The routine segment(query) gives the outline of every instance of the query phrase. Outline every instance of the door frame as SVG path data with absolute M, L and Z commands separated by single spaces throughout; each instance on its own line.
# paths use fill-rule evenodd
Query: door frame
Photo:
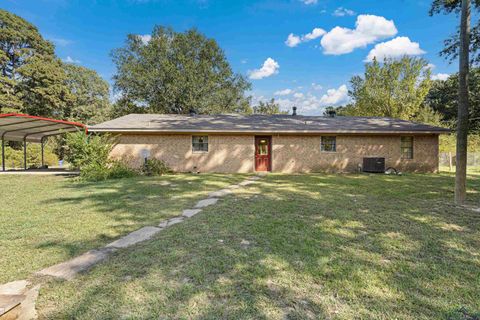
M 257 172 L 271 172 L 272 170 L 272 136 L 270 135 L 255 135 L 254 138 L 254 171 Z M 267 170 L 263 170 L 261 171 L 257 170 L 257 154 L 258 146 L 257 141 L 261 139 L 267 139 L 268 143 L 268 157 Z

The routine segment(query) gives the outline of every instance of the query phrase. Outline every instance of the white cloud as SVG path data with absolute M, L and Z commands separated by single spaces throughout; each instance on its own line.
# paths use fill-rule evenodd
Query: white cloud
M 324 88 L 320 85 L 315 83 L 312 83 L 311 85 L 314 91 L 315 90 L 321 90 Z
M 313 40 L 322 36 L 327 33 L 326 32 L 324 29 L 318 28 L 314 28 L 311 32 L 301 37 L 304 42 L 307 41 Z
M 347 102 L 349 99 L 347 86 L 346 85 L 342 85 L 337 89 L 329 89 L 326 94 L 322 96 L 320 100 L 320 104 L 323 106 L 334 106 L 342 104 Z
M 312 92 L 304 93 L 298 92 L 290 96 L 276 99 L 276 101 L 284 111 L 290 111 L 293 106 L 298 107 L 299 114 L 318 115 L 322 114 L 326 106 L 335 106 L 342 105 L 349 102 L 348 90 L 346 85 L 342 85 L 338 88 L 328 90 L 327 93 L 321 96 L 310 93 Z M 256 97 L 257 100 L 268 100 L 263 96 L 261 97 Z
M 299 0 L 302 2 L 307 5 L 312 5 L 317 4 L 318 0 Z
M 259 69 L 252 70 L 248 72 L 249 78 L 252 79 L 257 79 L 255 80 L 261 79 L 272 76 L 272 75 L 277 74 L 280 67 L 278 63 L 273 59 L 269 57 L 264 61 L 263 66 Z
M 289 95 L 295 92 L 291 89 L 287 88 L 288 89 L 280 90 L 275 92 L 274 95 L 281 96 Z
M 76 59 L 71 58 L 73 57 L 68 56 L 64 59 L 62 60 L 67 63 L 77 64 L 81 63 L 81 61 Z
M 437 67 L 433 64 L 431 63 L 428 63 L 426 67 L 426 69 L 433 70 Z
M 338 7 L 333 13 L 332 15 L 334 16 L 341 17 L 348 16 L 352 16 L 356 14 L 354 11 L 343 7 Z
M 241 64 L 245 64 L 249 61 L 247 59 L 243 59 L 239 62 L 241 62 Z
M 151 41 L 151 35 L 147 34 L 143 35 L 138 35 L 138 36 L 143 43 L 144 44 L 146 45 L 147 44 Z
M 356 21 L 356 25 L 355 29 L 344 28 L 337 26 L 324 35 L 321 41 L 321 44 L 325 54 L 338 55 L 349 53 L 357 48 L 364 47 L 379 40 L 391 37 L 397 34 L 397 30 L 392 20 L 388 20 L 381 16 L 369 15 L 359 15 Z
M 285 42 L 286 45 L 290 47 L 295 47 L 301 43 L 303 42 L 307 42 L 318 38 L 324 35 L 326 32 L 324 29 L 320 28 L 314 28 L 311 32 L 301 36 L 298 36 L 292 33 L 289 34 L 286 41 Z
M 366 61 L 372 61 L 375 56 L 379 62 L 385 58 L 397 58 L 406 55 L 420 55 L 426 52 L 422 50 L 417 42 L 413 42 L 407 37 L 398 37 L 389 41 L 377 44 L 369 53 L 365 60 Z
M 448 79 L 450 75 L 448 74 L 442 73 L 438 73 L 431 76 L 432 81 L 433 80 L 440 80 L 444 81 Z
M 290 47 L 295 47 L 302 42 L 300 37 L 295 35 L 292 33 L 291 32 L 288 36 L 286 41 L 285 42 L 286 45 Z

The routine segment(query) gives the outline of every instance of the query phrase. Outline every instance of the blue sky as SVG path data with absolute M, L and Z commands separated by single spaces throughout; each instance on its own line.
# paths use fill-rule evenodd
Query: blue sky
M 437 54 L 442 48 L 443 40 L 455 31 L 458 18 L 454 15 L 429 17 L 428 12 L 431 1 L 424 0 L 350 0 L 341 1 L 327 0 L 262 0 L 256 1 L 238 0 L 234 1 L 218 0 L 3 0 L 0 7 L 19 15 L 36 25 L 44 37 L 54 42 L 59 57 L 95 70 L 110 83 L 115 70 L 109 55 L 112 49 L 122 46 L 127 34 L 148 35 L 155 24 L 170 26 L 179 32 L 194 27 L 207 36 L 215 39 L 224 51 L 234 71 L 251 78 L 253 101 L 275 97 L 285 109 L 297 104 L 301 114 L 320 114 L 325 105 L 337 105 L 345 103 L 348 98 L 346 92 L 351 76 L 363 73 L 365 60 L 372 56 L 393 56 L 403 53 L 425 57 L 433 66 L 432 72 L 437 78 L 456 71 L 457 64 L 450 65 Z

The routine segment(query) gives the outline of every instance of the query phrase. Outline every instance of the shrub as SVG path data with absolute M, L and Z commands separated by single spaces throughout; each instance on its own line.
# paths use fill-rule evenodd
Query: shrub
M 114 138 L 107 134 L 101 135 L 86 135 L 82 132 L 78 132 L 76 133 L 68 134 L 66 138 L 66 143 L 64 147 L 64 159 L 71 164 L 74 168 L 82 170 L 82 168 L 87 166 L 94 167 L 102 166 L 103 167 L 107 167 L 109 162 L 109 155 L 115 145 L 115 141 Z M 93 166 L 90 164 L 96 164 Z
M 148 176 L 155 175 L 162 175 L 167 174 L 172 172 L 172 171 L 167 165 L 164 161 L 158 159 L 152 158 L 154 159 L 147 159 L 142 168 L 142 172 L 146 175 Z
M 110 166 L 109 169 L 108 174 L 108 178 L 113 179 L 132 177 L 137 175 L 140 173 L 139 172 L 129 167 L 125 162 L 121 161 L 113 161 Z
M 92 163 L 87 164 L 82 167 L 80 173 L 80 177 L 85 180 L 90 181 L 98 181 L 107 180 L 109 176 L 109 168 L 100 164 L 92 162 Z
M 109 159 L 110 153 L 115 145 L 115 139 L 108 135 L 86 135 L 80 132 L 67 135 L 64 151 L 65 159 L 75 168 L 80 169 L 80 177 L 85 180 L 92 181 L 98 181 L 136 176 L 138 172 L 128 167 L 127 163 L 120 161 L 113 161 Z
M 109 179 L 116 179 L 132 177 L 138 175 L 138 172 L 134 170 L 127 166 L 128 165 L 121 161 L 112 161 L 106 166 L 93 162 L 86 165 L 81 169 L 80 177 L 85 180 L 90 181 L 101 181 Z

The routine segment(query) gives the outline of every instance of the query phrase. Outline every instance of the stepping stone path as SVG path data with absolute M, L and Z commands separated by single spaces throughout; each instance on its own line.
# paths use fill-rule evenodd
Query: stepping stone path
M 147 226 L 132 232 L 121 238 L 108 244 L 103 248 L 92 250 L 72 259 L 44 269 L 35 274 L 39 276 L 50 276 L 56 278 L 67 280 L 71 280 L 80 272 L 86 271 L 96 264 L 107 258 L 109 254 L 119 249 L 128 247 L 147 240 L 151 238 L 156 234 L 166 228 L 182 222 L 186 219 L 190 218 L 201 212 L 205 207 L 213 205 L 217 203 L 221 197 L 232 194 L 234 190 L 256 183 L 262 177 L 258 176 L 253 176 L 238 184 L 210 193 L 206 199 L 201 200 L 191 209 L 184 209 L 181 216 L 171 218 L 161 222 L 158 226 Z M 35 302 L 40 288 L 40 284 L 32 287 L 30 282 L 26 280 L 20 280 L 0 285 L 0 318 L 3 319 L 1 315 L 9 316 L 14 315 L 14 317 L 6 319 L 36 319 Z M 173 184 L 162 182 L 161 185 L 167 185 L 174 186 Z M 248 245 L 246 241 L 242 241 L 242 245 Z
M 107 248 L 111 247 L 116 248 L 124 248 L 149 239 L 163 229 L 157 227 L 147 226 L 133 232 L 111 243 L 106 245 Z
M 195 206 L 195 208 L 203 208 L 211 205 L 216 204 L 216 202 L 220 199 L 216 198 L 207 198 L 209 199 L 200 200 Z
M 50 276 L 66 280 L 70 280 L 74 278 L 75 275 L 82 271 L 85 271 L 102 260 L 106 259 L 109 253 L 115 250 L 114 248 L 104 248 L 97 250 L 91 250 L 79 256 L 65 262 L 49 267 L 38 272 L 37 275 L 44 276 Z
M 35 308 L 35 301 L 38 296 L 40 285 L 38 285 L 31 287 L 31 283 L 26 280 L 18 280 L 0 286 L 0 319 L 13 319 L 26 320 L 35 319 L 37 316 Z
M 187 209 L 183 211 L 182 216 L 184 216 L 188 218 L 192 217 L 193 216 L 202 211 L 201 209 Z

